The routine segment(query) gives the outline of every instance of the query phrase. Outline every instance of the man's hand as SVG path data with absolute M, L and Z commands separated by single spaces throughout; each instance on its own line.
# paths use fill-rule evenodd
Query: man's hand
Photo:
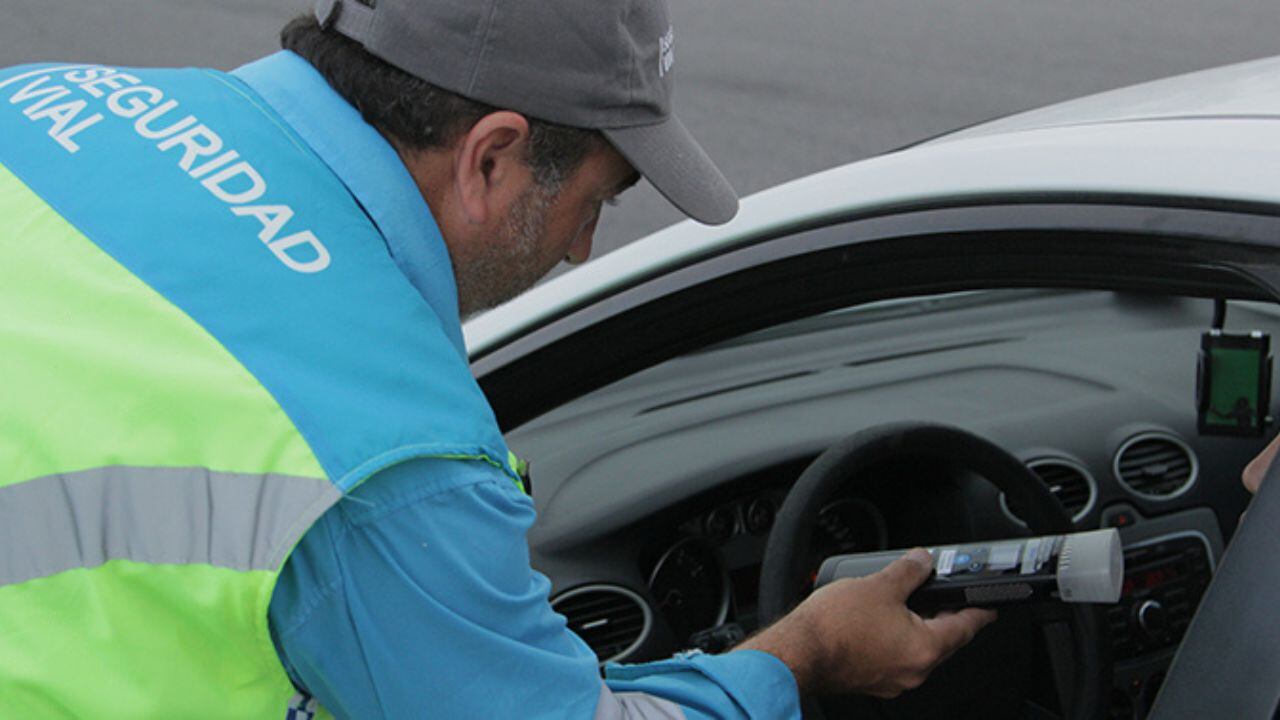
M 1256 494 L 1268 470 L 1275 459 L 1280 446 L 1280 436 L 1277 436 L 1266 448 L 1247 465 L 1242 474 L 1242 482 L 1249 492 Z
M 790 667 L 802 693 L 862 693 L 890 699 L 923 683 L 933 668 L 970 641 L 982 627 L 994 620 L 997 614 L 988 610 L 969 609 L 925 619 L 905 607 L 906 598 L 930 576 L 932 566 L 929 554 L 917 548 L 880 572 L 864 578 L 842 580 L 820 588 L 786 616 L 766 630 L 742 644 L 739 649 L 755 649 L 773 654 Z

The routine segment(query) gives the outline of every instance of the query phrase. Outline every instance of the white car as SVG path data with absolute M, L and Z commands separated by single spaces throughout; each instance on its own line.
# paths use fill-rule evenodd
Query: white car
M 1123 597 L 1117 605 L 1012 608 L 921 688 L 889 703 L 827 697 L 826 716 L 1146 718 L 1179 718 L 1272 718 L 1280 692 L 1280 589 L 1278 481 L 1266 485 L 1244 524 L 1240 470 L 1271 434 L 1268 341 L 1280 321 L 1280 57 L 1140 85 L 1006 118 L 792 182 L 744 200 L 740 216 L 723 228 L 678 224 L 564 275 L 465 325 L 473 366 L 516 452 L 530 460 L 539 521 L 530 537 L 535 565 L 553 580 L 553 603 L 605 661 L 647 660 L 692 647 L 722 649 L 804 596 L 819 561 L 834 554 L 1111 526 L 1121 527 L 1128 564 Z M 1259 397 L 1245 416 L 1234 416 L 1197 395 L 1198 363 L 1214 337 L 1248 338 Z M 832 446 L 860 458 L 851 474 L 816 478 L 805 468 Z

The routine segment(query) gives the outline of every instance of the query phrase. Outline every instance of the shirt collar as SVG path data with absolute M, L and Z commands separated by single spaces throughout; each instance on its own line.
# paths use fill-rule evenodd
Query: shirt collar
M 234 70 L 232 74 L 242 80 L 279 114 L 345 184 L 381 232 L 391 257 L 405 276 L 437 314 L 455 348 L 465 357 L 465 346 L 460 326 L 456 284 L 447 250 L 435 220 L 414 181 L 393 147 L 305 60 L 290 51 L 281 51 Z

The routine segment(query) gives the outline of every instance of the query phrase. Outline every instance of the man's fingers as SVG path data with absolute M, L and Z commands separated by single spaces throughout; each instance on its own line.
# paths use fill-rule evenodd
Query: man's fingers
M 932 558 L 927 551 L 916 547 L 878 573 L 887 577 L 898 599 L 903 601 L 932 574 Z
M 933 636 L 941 652 L 941 656 L 945 658 L 972 640 L 979 630 L 995 620 L 997 616 L 994 611 L 974 608 L 969 608 L 953 613 L 944 613 L 932 618 L 924 620 L 925 625 Z

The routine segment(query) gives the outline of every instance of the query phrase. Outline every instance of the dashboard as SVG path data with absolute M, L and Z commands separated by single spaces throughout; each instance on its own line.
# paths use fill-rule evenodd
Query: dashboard
M 1202 437 L 1196 430 L 1195 353 L 1214 311 L 1210 300 L 1085 291 L 1006 290 L 895 301 L 792 323 L 673 360 L 611 385 L 518 428 L 507 438 L 517 453 L 530 460 L 539 519 L 530 536 L 534 563 L 553 583 L 553 605 L 605 661 L 645 661 L 694 647 L 714 652 L 728 648 L 759 627 L 756 609 L 761 564 L 775 516 L 802 470 L 829 445 L 856 431 L 899 420 L 941 422 L 984 436 L 1022 460 L 1066 508 L 1078 529 L 1121 527 L 1129 570 L 1121 603 L 1108 610 L 1108 635 L 1116 661 L 1112 718 L 1142 717 L 1248 498 L 1239 481 L 1240 470 L 1264 444 L 1261 438 Z M 823 507 L 813 538 L 813 568 L 834 554 L 1028 534 L 1016 508 L 980 477 L 921 458 L 903 458 L 875 470 L 875 477 Z M 1270 305 L 1233 302 L 1227 328 L 1280 331 L 1280 314 Z

